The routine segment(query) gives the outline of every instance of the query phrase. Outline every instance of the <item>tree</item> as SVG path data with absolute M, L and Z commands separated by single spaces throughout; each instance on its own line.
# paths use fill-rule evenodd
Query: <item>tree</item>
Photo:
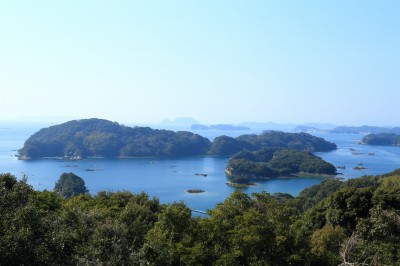
M 54 191 L 60 195 L 66 198 L 69 198 L 76 195 L 83 194 L 87 193 L 88 191 L 85 185 L 85 183 L 83 179 L 73 173 L 63 173 L 58 180 L 55 185 Z
M 342 243 L 345 238 L 345 235 L 340 226 L 334 226 L 327 224 L 322 229 L 318 229 L 314 231 L 310 238 L 311 252 L 314 257 L 314 263 L 317 265 L 338 265 L 340 262 L 339 252 Z
M 142 247 L 140 257 L 141 265 L 180 265 L 181 251 L 183 248 L 181 243 L 186 236 L 187 238 L 191 223 L 190 224 L 191 214 L 190 209 L 182 202 L 175 202 L 172 204 L 166 206 L 158 216 L 158 220 L 154 225 L 147 233 L 144 244 Z

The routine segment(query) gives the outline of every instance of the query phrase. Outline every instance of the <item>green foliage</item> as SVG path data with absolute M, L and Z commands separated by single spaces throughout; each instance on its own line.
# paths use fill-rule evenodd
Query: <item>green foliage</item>
M 259 135 L 243 135 L 237 138 L 238 140 L 245 141 L 258 146 L 262 148 L 287 148 L 299 150 L 316 151 L 328 151 L 333 150 L 337 148 L 335 144 L 328 142 L 321 138 L 313 136 L 309 134 L 305 133 L 288 133 L 276 131 L 266 131 Z
M 373 145 L 382 145 L 386 146 L 391 145 L 399 146 L 400 144 L 400 135 L 399 135 L 392 133 L 380 133 L 376 134 L 369 134 L 363 137 L 361 141 L 362 144 Z
M 43 197 L 39 196 L 40 192 L 35 192 L 26 182 L 26 177 L 19 181 L 13 176 L 9 174 L 0 174 L 0 264 L 5 265 L 52 264 L 53 260 L 53 253 L 45 240 L 47 235 L 50 222 L 45 219 L 48 213 L 59 206 L 54 197 L 48 197 L 48 192 L 44 192 Z M 46 199 L 50 199 L 48 203 L 45 203 Z
M 241 183 L 247 183 L 252 180 L 261 179 L 265 179 L 285 175 L 302 173 L 315 174 L 336 174 L 336 169 L 333 165 L 306 151 L 300 151 L 288 149 L 269 148 L 253 152 L 246 151 L 242 151 L 234 155 L 229 161 L 226 168 L 227 175 L 232 182 Z
M 190 210 L 182 203 L 173 203 L 162 210 L 158 217 L 158 221 L 154 225 L 154 227 L 149 230 L 146 236 L 146 240 L 140 252 L 140 259 L 141 263 L 153 265 L 178 265 L 180 260 L 181 246 L 181 242 L 187 235 L 189 230 L 191 214 Z
M 271 168 L 278 169 L 287 169 L 291 173 L 296 173 L 301 172 L 315 174 L 336 174 L 336 168 L 331 164 L 314 155 L 309 152 L 284 149 L 275 152 L 272 159 L 267 163 Z
M 306 133 L 288 133 L 276 131 L 266 131 L 259 135 L 252 134 L 240 136 L 236 138 L 233 138 L 225 136 L 217 137 L 213 142 L 211 147 L 210 154 L 219 155 L 230 156 L 240 151 L 244 150 L 255 151 L 267 148 L 286 148 L 298 150 L 315 151 L 329 151 L 334 150 L 338 147 L 333 143 L 328 142 L 321 138 L 316 137 Z
M 299 207 L 302 212 L 314 206 L 333 193 L 343 186 L 343 182 L 335 179 L 327 179 L 318 184 L 305 189 L 300 192 L 297 198 Z
M 275 153 L 280 148 L 265 148 L 260 150 L 251 152 L 251 151 L 244 150 L 237 153 L 233 155 L 231 159 L 243 159 L 254 162 L 268 162 L 273 158 Z
M 346 237 L 341 227 L 337 226 L 333 227 L 332 225 L 326 224 L 323 228 L 315 230 L 310 237 L 311 253 L 313 256 L 313 264 L 318 265 L 339 265 L 341 259 L 339 255 L 340 249 L 343 242 Z
M 213 142 L 210 150 L 209 153 L 214 155 L 229 156 L 238 152 L 244 149 L 253 149 L 253 146 L 248 144 L 245 142 L 238 141 L 237 139 L 227 136 L 220 136 L 216 138 L 215 138 Z
M 232 195 L 225 200 L 223 204 L 219 204 L 214 210 L 210 211 L 210 217 L 199 221 L 199 227 L 200 234 L 196 236 L 195 244 L 189 250 L 191 261 L 196 261 L 203 265 L 289 265 L 289 261 L 295 257 L 296 251 L 291 224 L 297 213 L 293 208 L 283 205 L 278 202 L 268 194 L 264 193 L 260 194 L 255 194 L 251 197 L 239 191 L 235 191 Z
M 58 193 L 60 195 L 66 198 L 70 198 L 70 197 L 78 195 L 87 193 L 88 191 L 86 187 L 83 179 L 76 175 L 72 173 L 63 173 L 58 180 L 55 185 L 54 191 Z
M 251 180 L 256 179 L 261 179 L 271 177 L 276 177 L 276 172 L 272 169 L 265 163 L 259 162 L 253 162 L 243 159 L 231 159 L 228 163 L 226 170 L 228 176 L 232 182 L 243 183 L 247 183 Z
M 345 259 L 348 263 L 361 263 L 374 264 L 377 260 L 384 265 L 396 265 L 400 258 L 399 246 L 400 240 L 399 230 L 400 228 L 400 210 L 398 202 L 400 178 L 397 170 L 392 173 L 379 176 L 368 176 L 343 182 L 339 187 L 337 184 L 326 184 L 318 187 L 326 192 L 314 196 L 322 201 L 307 210 L 302 216 L 301 223 L 304 229 L 302 235 L 311 235 L 327 226 L 340 227 L 347 237 L 342 241 L 340 252 L 342 263 Z M 332 255 L 332 249 L 326 251 L 314 258 L 315 261 L 325 260 Z M 312 197 L 312 192 L 316 188 L 312 188 L 308 191 L 303 191 L 299 203 L 304 201 L 307 196 Z M 333 263 L 325 265 L 338 265 Z M 336 259 L 339 254 L 336 251 Z
M 149 198 L 145 193 L 135 194 L 128 192 L 101 192 L 93 196 L 86 193 L 68 199 L 60 197 L 53 191 L 35 191 L 26 183 L 26 179 L 18 180 L 10 174 L 0 174 L 0 265 L 339 265 L 345 261 L 355 265 L 362 263 L 370 265 L 397 265 L 400 260 L 400 214 L 399 197 L 400 179 L 399 170 L 390 174 L 379 176 L 368 176 L 344 182 L 329 180 L 302 192 L 298 198 L 283 194 L 254 193 L 250 196 L 240 191 L 235 191 L 224 202 L 219 204 L 203 218 L 193 218 L 189 209 L 184 203 L 162 204 L 155 198 Z
M 225 136 L 218 137 L 211 143 L 208 139 L 192 133 L 184 131 L 175 132 L 167 130 L 156 130 L 146 127 L 127 127 L 114 122 L 98 119 L 84 119 L 71 121 L 58 125 L 42 129 L 35 133 L 24 143 L 24 147 L 19 150 L 19 157 L 25 159 L 33 159 L 47 157 L 58 157 L 76 159 L 93 156 L 114 157 L 142 157 L 146 156 L 163 157 L 188 156 L 210 154 L 215 155 L 230 156 L 242 150 L 256 151 L 266 148 L 285 148 L 310 151 L 328 151 L 336 149 L 336 145 L 325 140 L 305 133 L 287 133 L 275 131 L 266 131 L 259 135 L 243 135 L 236 138 Z
M 326 212 L 327 223 L 334 225 L 338 225 L 345 229 L 348 232 L 355 230 L 358 218 L 366 218 L 372 205 L 371 199 L 372 197 L 372 190 L 369 188 L 353 189 L 355 188 L 343 188 L 336 192 L 330 197 L 326 200 L 329 207 Z
M 98 119 L 84 119 L 71 121 L 58 125 L 42 129 L 31 136 L 25 143 L 23 148 L 19 150 L 19 155 L 24 158 L 63 157 L 76 159 L 91 156 L 99 156 L 110 157 L 125 156 L 140 157 L 147 156 L 162 157 L 200 155 L 207 154 L 210 146 L 210 141 L 196 134 L 182 131 L 176 132 L 165 130 L 155 130 L 145 127 L 127 127 L 114 122 Z

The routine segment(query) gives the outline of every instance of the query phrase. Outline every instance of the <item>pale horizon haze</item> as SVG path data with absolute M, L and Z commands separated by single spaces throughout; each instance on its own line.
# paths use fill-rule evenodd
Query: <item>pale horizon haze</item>
M 397 116 L 400 97 L 400 1 L 142 1 L 103 1 L 99 0 L 71 1 L 11 1 L 0 1 L 0 86 L 1 92 L 0 121 L 42 118 L 102 118 L 123 123 L 154 123 L 179 117 L 192 117 L 206 124 L 251 122 L 302 123 L 310 122 L 343 125 L 355 125 L 400 126 Z

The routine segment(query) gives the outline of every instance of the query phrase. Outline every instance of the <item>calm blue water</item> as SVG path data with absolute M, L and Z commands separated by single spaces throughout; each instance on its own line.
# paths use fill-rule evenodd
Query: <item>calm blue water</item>
M 124 190 L 135 192 L 143 191 L 152 196 L 156 196 L 164 203 L 169 203 L 183 200 L 190 208 L 203 210 L 213 208 L 217 203 L 221 202 L 233 192 L 234 188 L 225 185 L 226 179 L 224 171 L 228 158 L 214 157 L 195 157 L 180 159 L 90 159 L 78 161 L 48 160 L 20 161 L 13 156 L 27 138 L 44 125 L 8 125 L 0 124 L 0 172 L 9 172 L 20 178 L 24 175 L 28 176 L 28 181 L 35 189 L 44 190 L 42 189 L 52 190 L 56 181 L 63 172 L 73 172 L 84 179 L 87 187 L 92 194 L 105 190 L 115 191 Z M 362 146 L 358 144 L 363 135 L 322 134 L 321 137 L 338 144 L 339 148 L 337 151 L 316 154 L 335 165 L 345 165 L 346 169 L 341 171 L 344 179 L 358 177 L 365 174 L 380 174 L 388 172 L 400 167 L 400 147 Z M 318 178 L 288 178 L 286 179 L 277 179 L 259 183 L 257 187 L 251 187 L 245 190 L 247 193 L 266 191 L 270 193 L 279 192 L 284 192 L 296 195 L 303 189 L 322 181 Z M 242 132 L 234 131 L 228 132 L 216 131 L 196 131 L 211 139 L 224 134 L 234 136 L 250 133 L 247 131 Z M 367 169 L 362 172 L 351 169 L 359 163 L 363 163 Z M 199 194 L 191 194 L 186 192 L 187 189 L 201 189 L 207 192 Z M 353 155 L 350 149 L 362 153 L 374 153 L 374 156 L 360 155 Z M 194 173 L 207 173 L 207 177 L 198 176 Z M 84 171 L 87 169 L 95 169 L 95 171 Z
M 336 143 L 339 146 L 337 150 L 325 153 L 315 153 L 316 155 L 333 164 L 336 166 L 341 165 L 346 166 L 346 169 L 338 169 L 338 172 L 344 173 L 341 177 L 346 179 L 351 178 L 359 177 L 363 175 L 376 175 L 390 172 L 400 167 L 400 148 L 393 146 L 382 146 L 360 145 L 359 142 L 364 135 L 358 134 L 318 134 L 319 137 L 322 137 L 329 141 Z M 360 163 L 367 169 L 361 171 L 352 169 Z M 367 155 L 373 152 L 373 156 Z M 360 155 L 355 155 L 352 153 L 357 153 Z

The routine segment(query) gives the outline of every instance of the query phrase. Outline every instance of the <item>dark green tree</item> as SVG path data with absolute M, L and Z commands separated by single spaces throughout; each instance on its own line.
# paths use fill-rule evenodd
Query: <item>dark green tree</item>
M 73 196 L 87 193 L 88 191 L 85 185 L 85 183 L 83 179 L 73 173 L 63 173 L 60 177 L 58 181 L 56 182 L 54 190 L 59 194 L 65 198 L 69 198 Z

